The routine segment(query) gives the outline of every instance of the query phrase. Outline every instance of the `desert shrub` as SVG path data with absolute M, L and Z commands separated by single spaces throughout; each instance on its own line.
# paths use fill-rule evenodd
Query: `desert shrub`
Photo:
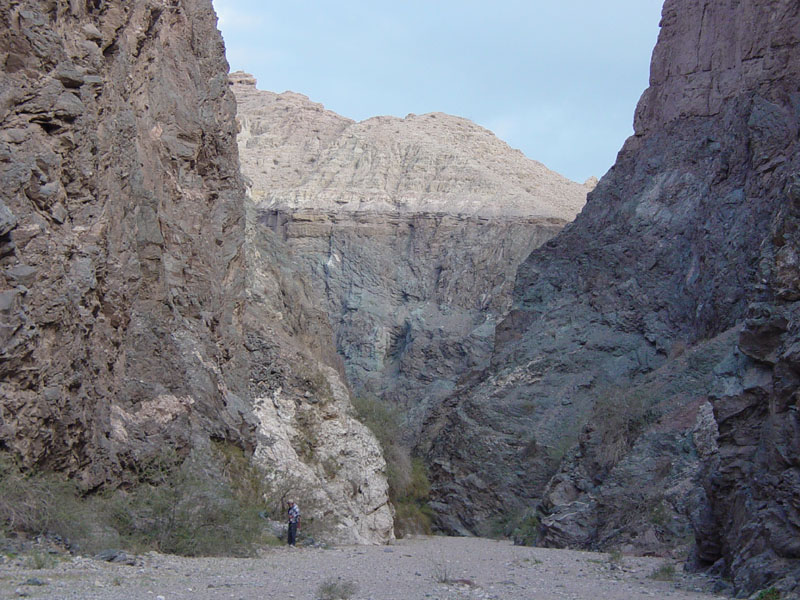
M 318 591 L 318 596 L 320 600 L 346 600 L 352 597 L 357 590 L 357 586 L 354 581 L 330 578 L 320 584 Z
M 82 504 L 77 486 L 62 475 L 44 472 L 23 472 L 9 454 L 3 452 L 0 456 L 0 528 L 4 535 L 15 533 L 34 535 L 53 534 L 69 540 L 83 536 L 88 531 L 92 511 Z
M 673 581 L 675 577 L 676 573 L 675 566 L 671 564 L 666 563 L 661 565 L 650 573 L 648 577 L 655 580 L 662 581 Z
M 92 553 L 111 546 L 118 546 L 133 551 L 157 550 L 161 552 L 188 555 L 251 555 L 257 545 L 272 541 L 264 531 L 264 523 L 258 514 L 263 508 L 263 477 L 240 449 L 226 444 L 213 444 L 209 450 L 195 452 L 184 460 L 169 450 L 140 461 L 130 467 L 136 482 L 127 488 L 82 495 L 76 485 L 59 474 L 31 472 L 23 473 L 7 455 L 0 455 L 0 519 L 4 532 L 34 535 L 53 534 L 60 536 L 72 548 L 84 553 Z
M 607 560 L 610 565 L 615 566 L 622 566 L 624 561 L 624 556 L 621 550 L 615 549 L 608 552 Z
M 412 457 L 409 449 L 402 444 L 401 426 L 403 419 L 401 412 L 395 407 L 374 398 L 358 397 L 353 400 L 357 418 L 371 430 L 381 445 L 387 465 L 387 478 L 389 486 L 389 497 L 396 510 L 395 533 L 399 538 L 409 534 L 430 533 L 434 514 L 427 503 L 430 493 L 430 484 L 425 463 L 418 457 Z
M 263 508 L 264 498 L 272 492 L 263 471 L 254 465 L 243 450 L 234 444 L 215 440 L 212 444 L 212 449 L 220 459 L 223 479 L 230 484 L 232 493 L 245 512 L 257 512 Z
M 357 418 L 368 427 L 384 447 L 396 445 L 400 443 L 402 416 L 398 408 L 373 397 L 365 396 L 358 396 L 353 398 L 352 403 L 355 409 Z
M 454 580 L 449 568 L 446 564 L 438 563 L 435 566 L 434 571 L 432 576 L 433 580 L 437 583 L 444 584 L 451 584 Z
M 150 464 L 145 480 L 131 490 L 118 492 L 111 497 L 108 513 L 112 527 L 119 533 L 124 545 L 139 551 L 148 550 L 191 556 L 206 556 L 217 555 L 246 556 L 252 554 L 256 545 L 264 541 L 264 525 L 259 516 L 259 510 L 263 508 L 261 477 L 240 450 L 231 445 L 215 444 L 210 451 L 194 453 L 181 462 L 159 458 Z
M 528 516 L 528 512 L 523 509 L 510 507 L 507 510 L 499 511 L 495 515 L 479 522 L 476 526 L 476 533 L 478 536 L 492 539 L 501 539 L 514 537 L 515 533 L 521 526 L 523 522 Z
M 646 398 L 641 394 L 614 387 L 609 387 L 599 394 L 595 403 L 590 421 L 598 436 L 599 446 L 596 452 L 596 458 L 601 467 L 609 469 L 616 465 L 629 450 L 638 436 L 646 426 L 655 422 L 657 418 L 654 401 Z
M 532 546 L 536 544 L 539 538 L 540 520 L 538 514 L 528 514 L 522 518 L 512 532 L 512 539 L 516 545 Z
M 396 511 L 395 526 L 396 534 L 401 537 L 412 534 L 431 534 L 434 513 L 427 503 L 430 493 L 430 484 L 427 473 L 427 468 L 419 457 L 412 457 L 410 461 L 410 472 L 402 487 L 395 482 L 392 498 Z
M 649 521 L 655 525 L 664 527 L 667 523 L 669 518 L 669 510 L 663 498 L 659 500 L 655 501 L 649 511 Z
M 25 566 L 28 568 L 37 570 L 54 568 L 57 565 L 58 561 L 54 556 L 47 552 L 39 551 L 33 551 L 26 557 Z
M 403 491 L 406 498 L 417 501 L 421 501 L 425 500 L 429 497 L 431 489 L 430 482 L 428 477 L 427 468 L 421 458 L 414 456 L 411 460 L 411 474 L 407 485 Z
M 770 588 L 763 590 L 756 596 L 756 600 L 781 600 L 781 594 L 775 587 L 770 587 Z
M 398 537 L 403 537 L 408 535 L 419 534 L 431 535 L 432 531 L 432 523 L 435 515 L 433 511 L 426 503 L 406 500 L 402 500 L 394 502 L 395 510 L 395 532 Z

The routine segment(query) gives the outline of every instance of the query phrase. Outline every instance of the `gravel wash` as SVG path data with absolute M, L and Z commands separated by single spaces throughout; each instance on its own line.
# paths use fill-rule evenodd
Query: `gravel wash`
M 0 598 L 143 600 L 252 600 L 287 599 L 308 600 L 322 598 L 322 583 L 354 584 L 351 600 L 454 600 L 458 599 L 539 600 L 630 600 L 658 598 L 675 600 L 725 598 L 708 592 L 712 582 L 704 577 L 684 575 L 681 564 L 657 558 L 625 557 L 617 564 L 607 554 L 514 546 L 510 542 L 473 538 L 421 537 L 401 540 L 387 546 L 351 546 L 328 548 L 270 548 L 254 559 L 216 558 L 187 558 L 151 553 L 141 556 L 135 566 L 102 562 L 84 557 L 71 557 L 47 569 L 32 569 L 20 558 L 0 564 Z M 672 581 L 658 581 L 648 576 L 664 564 L 674 564 L 675 574 Z

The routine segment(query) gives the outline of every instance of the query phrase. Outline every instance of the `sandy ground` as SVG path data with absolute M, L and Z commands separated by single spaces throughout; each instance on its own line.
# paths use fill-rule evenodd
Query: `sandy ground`
M 604 554 L 513 546 L 510 542 L 470 538 L 426 537 L 399 541 L 390 546 L 318 548 L 272 548 L 256 559 L 184 558 L 151 553 L 139 558 L 136 566 L 107 563 L 80 557 L 69 558 L 48 569 L 31 569 L 29 559 L 6 560 L 0 567 L 0 598 L 94 599 L 127 600 L 229 599 L 238 600 L 296 599 L 301 600 L 322 598 L 321 585 L 327 581 L 355 584 L 356 589 L 350 597 L 354 600 L 436 600 L 475 599 L 530 600 L 569 599 L 574 600 L 701 599 L 724 598 L 707 592 L 711 583 L 703 578 L 683 575 L 681 565 L 675 563 L 676 573 L 673 581 L 657 581 L 647 576 L 667 561 L 656 558 L 624 557 L 620 568 Z

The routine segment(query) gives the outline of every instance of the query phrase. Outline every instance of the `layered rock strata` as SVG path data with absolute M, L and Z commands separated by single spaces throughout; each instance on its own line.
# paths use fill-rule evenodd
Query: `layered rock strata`
M 128 481 L 131 467 L 169 447 L 183 455 L 217 438 L 247 449 L 281 482 L 291 473 L 297 488 L 313 489 L 315 502 L 324 507 L 333 539 L 353 542 L 386 541 L 392 534 L 381 451 L 371 434 L 350 416 L 349 398 L 338 374 L 329 328 L 302 278 L 294 273 L 281 243 L 246 216 L 245 188 L 238 168 L 233 98 L 228 88 L 224 49 L 210 0 L 161 0 L 70 2 L 23 0 L 0 5 L 0 396 L 0 447 L 15 452 L 27 467 L 62 470 L 79 479 L 86 490 Z
M 257 90 L 253 76 L 235 72 L 230 77 L 239 107 L 239 142 L 243 169 L 262 222 L 272 228 L 291 248 L 295 258 L 309 274 L 315 290 L 323 297 L 350 383 L 357 393 L 380 397 L 402 406 L 409 416 L 408 439 L 415 440 L 427 412 L 452 391 L 460 376 L 486 365 L 494 342 L 494 324 L 509 308 L 514 273 L 520 261 L 564 226 L 577 213 L 594 181 L 578 186 L 515 151 L 487 131 L 466 120 L 438 113 L 404 118 L 378 117 L 356 124 L 293 92 L 278 94 Z
M 539 507 L 527 521 L 541 544 L 664 552 L 694 532 L 697 565 L 713 565 L 741 595 L 773 585 L 790 593 L 798 593 L 800 531 L 797 388 L 800 365 L 796 361 L 798 278 L 797 272 L 798 130 L 800 126 L 800 6 L 787 0 L 735 3 L 704 0 L 666 0 L 652 65 L 651 84 L 637 107 L 634 132 L 574 223 L 528 258 L 518 270 L 512 313 L 498 325 L 490 369 L 463 383 L 427 423 L 424 448 L 434 469 L 436 505 L 446 530 L 476 532 L 494 515 Z

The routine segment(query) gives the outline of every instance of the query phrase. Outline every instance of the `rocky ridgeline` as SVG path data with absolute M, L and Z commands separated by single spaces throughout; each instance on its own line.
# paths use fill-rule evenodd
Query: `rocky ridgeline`
M 575 222 L 529 257 L 519 268 L 512 311 L 497 329 L 490 369 L 462 383 L 426 424 L 424 449 L 433 468 L 435 503 L 445 529 L 478 532 L 482 522 L 515 506 L 524 517 L 517 534 L 547 545 L 663 553 L 682 546 L 694 548 L 692 563 L 730 577 L 737 594 L 772 586 L 796 594 L 800 588 L 800 453 L 797 389 L 800 378 L 798 347 L 800 160 L 798 141 L 800 105 L 800 5 L 793 0 L 735 3 L 700 0 L 666 0 L 648 88 L 636 110 L 635 131 Z
M 341 379 L 327 321 L 287 257 L 286 248 L 248 214 L 235 141 L 235 102 L 228 86 L 224 49 L 210 0 L 159 0 L 71 2 L 24 0 L 0 4 L 0 440 L 0 448 L 16 453 L 26 466 L 67 471 L 88 490 L 131 480 L 136 467 L 170 448 L 183 455 L 221 439 L 245 449 L 281 483 L 330 521 L 330 538 L 351 542 L 386 541 L 392 530 L 383 459 L 376 441 L 351 415 L 350 399 Z
M 508 311 L 516 267 L 531 251 L 552 237 L 579 211 L 594 180 L 579 186 L 529 159 L 471 121 L 439 113 L 404 118 L 376 117 L 356 124 L 295 93 L 278 94 L 257 90 L 253 76 L 237 72 L 230 76 L 238 104 L 240 157 L 261 221 L 288 243 L 296 260 L 310 276 L 314 289 L 324 301 L 349 380 L 357 393 L 377 396 L 401 405 L 409 414 L 409 439 L 415 439 L 428 411 L 451 392 L 460 376 L 486 365 L 493 346 L 495 322 Z

